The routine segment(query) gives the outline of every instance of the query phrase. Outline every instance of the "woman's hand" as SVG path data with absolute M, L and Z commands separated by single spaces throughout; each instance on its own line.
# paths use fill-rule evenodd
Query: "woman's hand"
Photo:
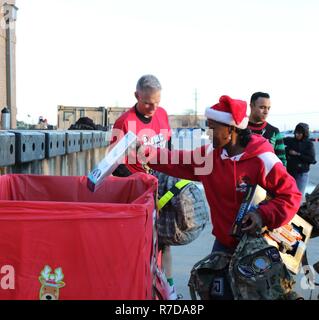
M 262 219 L 259 213 L 255 211 L 253 212 L 248 212 L 245 216 L 242 221 L 242 225 L 243 227 L 241 228 L 242 232 L 247 232 L 251 235 L 255 236 L 259 234 L 263 225 Z

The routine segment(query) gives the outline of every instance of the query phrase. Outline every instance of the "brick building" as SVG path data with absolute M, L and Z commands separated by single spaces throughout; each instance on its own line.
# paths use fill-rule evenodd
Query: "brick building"
M 131 108 L 115 107 L 104 107 L 66 106 L 59 105 L 57 111 L 58 115 L 57 128 L 65 130 L 69 128 L 73 124 L 81 117 L 87 117 L 93 120 L 94 123 L 107 127 L 108 130 L 111 130 L 117 118 L 123 113 Z

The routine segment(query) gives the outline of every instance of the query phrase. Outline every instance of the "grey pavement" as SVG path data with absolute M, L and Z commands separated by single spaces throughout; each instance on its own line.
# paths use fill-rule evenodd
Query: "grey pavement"
M 184 300 L 190 300 L 190 296 L 187 284 L 190 276 L 190 271 L 195 263 L 210 253 L 214 241 L 214 237 L 211 233 L 212 229 L 211 223 L 209 223 L 196 240 L 187 245 L 181 246 L 172 246 L 173 262 L 173 272 L 175 284 L 177 291 L 177 293 L 182 295 Z M 306 299 L 309 299 L 312 293 L 312 299 L 317 299 L 319 291 L 317 286 L 312 292 L 305 284 L 305 278 L 302 271 L 297 275 L 295 276 L 296 284 L 295 288 L 298 293 Z M 319 184 L 319 142 L 315 142 L 317 164 L 311 166 L 309 184 L 306 192 L 310 193 L 317 184 Z M 309 241 L 307 246 L 308 258 L 310 265 L 314 264 L 315 262 L 319 261 L 319 237 Z M 319 282 L 319 276 L 317 273 L 316 281 Z
M 317 162 L 315 165 L 311 165 L 310 168 L 309 183 L 315 185 L 317 185 L 319 182 L 319 142 L 314 142 L 315 149 L 316 153 L 316 158 Z

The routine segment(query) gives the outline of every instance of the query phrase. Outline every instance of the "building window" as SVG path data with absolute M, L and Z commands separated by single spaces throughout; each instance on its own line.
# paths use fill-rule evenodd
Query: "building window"
M 73 117 L 74 113 L 72 112 L 64 111 L 63 114 L 63 121 L 69 121 L 70 118 Z
M 182 119 L 182 127 L 187 127 L 189 123 L 188 119 Z

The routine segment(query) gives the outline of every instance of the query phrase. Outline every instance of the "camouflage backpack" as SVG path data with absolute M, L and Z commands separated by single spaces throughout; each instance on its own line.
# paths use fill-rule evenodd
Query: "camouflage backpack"
M 299 215 L 313 226 L 311 237 L 315 237 L 319 236 L 319 186 L 318 184 L 311 194 L 306 194 L 306 200 L 301 206 L 297 214 Z
M 228 276 L 228 271 L 229 263 L 231 259 L 231 254 L 222 252 L 214 252 L 212 253 L 196 263 L 192 269 L 190 278 L 188 283 L 190 294 L 192 300 L 197 300 L 198 297 L 202 300 L 233 300 L 233 295 L 232 293 Z
M 277 248 L 268 244 L 262 236 L 256 237 L 252 237 L 245 233 L 242 237 L 231 259 L 229 267 L 229 274 L 231 281 L 231 286 L 235 300 L 293 300 L 298 299 L 297 295 L 293 290 L 294 281 L 288 270 L 282 260 L 279 252 Z
M 182 180 L 165 174 L 163 173 L 155 172 L 152 174 L 158 178 L 158 184 L 159 206 L 160 211 L 157 225 L 159 242 L 160 244 L 169 245 L 184 245 L 189 243 L 196 239 L 204 228 L 209 220 L 209 212 L 204 193 L 194 182 L 187 180 Z

